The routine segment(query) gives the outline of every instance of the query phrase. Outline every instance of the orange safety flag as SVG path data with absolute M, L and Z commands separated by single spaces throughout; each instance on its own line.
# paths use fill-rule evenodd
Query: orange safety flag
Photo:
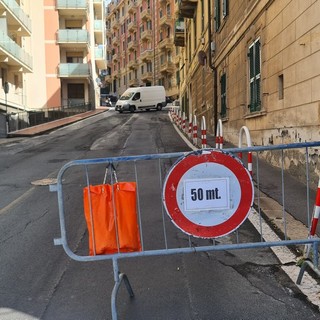
M 136 182 L 118 182 L 112 185 L 106 184 L 86 187 L 83 189 L 84 203 L 84 210 L 89 236 L 89 255 L 110 254 L 120 252 L 126 252 L 141 251 L 141 245 L 139 229 L 137 218 L 136 193 Z

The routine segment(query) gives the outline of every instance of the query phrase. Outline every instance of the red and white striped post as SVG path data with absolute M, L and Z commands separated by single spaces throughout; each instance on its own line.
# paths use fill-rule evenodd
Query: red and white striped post
M 201 147 L 202 149 L 207 147 L 207 143 L 206 130 L 206 123 L 205 118 L 206 117 L 202 116 L 201 127 Z
M 310 232 L 310 236 L 315 236 L 316 232 L 316 230 L 319 218 L 320 208 L 320 181 L 319 179 L 318 186 L 316 196 L 314 211 L 312 221 Z
M 185 125 L 186 119 L 185 112 L 183 112 L 182 117 L 182 132 L 185 133 Z
M 243 147 L 242 146 L 242 138 L 244 132 L 246 137 L 247 142 L 247 146 L 250 147 L 252 146 L 251 142 L 251 138 L 249 130 L 246 126 L 242 126 L 244 127 L 241 127 L 239 135 L 239 148 Z M 248 170 L 251 176 L 252 176 L 252 168 L 253 170 L 252 163 L 252 151 L 248 152 Z M 242 159 L 242 153 L 239 153 L 239 158 Z
M 194 115 L 193 122 L 193 143 L 196 147 L 198 143 L 198 133 L 197 120 L 196 115 Z
M 320 180 L 319 178 L 318 184 L 315 202 L 311 224 L 309 235 L 308 239 L 314 238 L 316 235 L 316 231 L 318 223 L 320 212 Z M 311 244 L 307 244 L 305 245 L 304 256 L 305 258 L 309 258 L 311 246 Z
M 216 132 L 216 138 L 215 140 L 216 144 L 216 148 L 218 149 L 222 149 L 223 147 L 223 134 L 222 125 L 222 121 L 220 118 L 218 121 Z
M 192 137 L 192 115 L 190 112 L 189 116 L 189 120 L 188 118 L 189 123 L 188 130 L 188 138 L 191 139 Z

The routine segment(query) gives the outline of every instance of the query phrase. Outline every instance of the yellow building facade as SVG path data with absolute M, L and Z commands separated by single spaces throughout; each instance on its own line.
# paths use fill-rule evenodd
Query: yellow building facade
M 244 125 L 249 129 L 253 145 L 266 145 L 320 140 L 320 95 L 319 91 L 320 77 L 319 63 L 320 59 L 320 1 L 280 0 L 233 0 L 203 0 L 180 0 L 178 10 L 179 16 L 184 18 L 185 30 L 183 38 L 184 44 L 183 67 L 181 73 L 180 96 L 182 108 L 186 115 L 195 114 L 200 122 L 203 115 L 206 119 L 207 129 L 212 132 L 216 132 L 217 121 L 221 118 L 223 125 L 223 135 L 225 140 L 238 145 L 240 128 Z M 296 167 L 302 155 L 296 152 L 285 159 L 286 167 Z M 312 164 L 319 173 L 317 157 L 312 157 Z M 277 166 L 277 159 L 270 159 Z M 318 155 L 316 149 L 313 154 Z

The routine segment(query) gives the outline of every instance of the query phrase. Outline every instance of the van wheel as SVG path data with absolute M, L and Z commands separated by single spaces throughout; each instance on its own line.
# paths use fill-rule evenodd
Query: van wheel
M 129 109 L 129 110 L 132 114 L 135 110 L 134 106 L 130 106 Z
M 156 111 L 161 111 L 162 109 L 162 104 L 158 104 L 156 109 L 158 110 Z
M 121 110 L 118 111 L 119 113 L 123 113 L 123 111 Z

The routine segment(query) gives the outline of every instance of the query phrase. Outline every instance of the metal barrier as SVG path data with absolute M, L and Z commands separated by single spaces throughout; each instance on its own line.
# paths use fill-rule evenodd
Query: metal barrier
M 118 316 L 116 304 L 118 290 L 122 282 L 124 282 L 130 296 L 134 294 L 127 276 L 119 271 L 118 260 L 125 258 L 136 258 L 150 256 L 157 256 L 225 250 L 250 249 L 268 247 L 312 245 L 313 249 L 313 261 L 307 261 L 308 265 L 319 274 L 318 263 L 318 247 L 320 239 L 316 237 L 308 237 L 292 240 L 285 233 L 280 241 L 265 241 L 262 229 L 262 214 L 259 203 L 259 154 L 265 151 L 283 153 L 292 149 L 300 149 L 305 150 L 307 160 L 310 148 L 320 146 L 320 141 L 311 143 L 301 143 L 273 146 L 266 146 L 226 149 L 222 150 L 212 149 L 204 149 L 191 152 L 184 152 L 121 157 L 110 157 L 93 159 L 75 160 L 68 163 L 62 167 L 58 174 L 56 185 L 50 185 L 50 191 L 57 191 L 61 237 L 54 240 L 54 245 L 62 245 L 67 255 L 74 260 L 81 261 L 91 261 L 112 260 L 115 284 L 111 295 L 111 307 L 112 319 L 116 320 Z M 222 241 L 216 241 L 214 237 L 194 238 L 191 233 L 181 231 L 175 227 L 166 211 L 168 209 L 165 202 L 164 188 L 166 180 L 172 169 L 180 161 L 191 155 L 195 157 L 216 152 L 236 159 L 248 174 L 250 181 L 252 177 L 237 156 L 240 152 L 251 152 L 255 154 L 257 179 L 255 183 L 256 193 L 255 206 L 249 207 L 248 216 L 255 216 L 261 232 L 258 242 L 246 242 L 241 233 L 241 225 L 222 237 Z M 134 252 L 121 252 L 118 246 L 118 253 L 89 256 L 86 245 L 82 250 L 78 248 L 76 254 L 70 247 L 70 227 L 69 214 L 75 210 L 73 203 L 83 203 L 83 189 L 87 186 L 102 183 L 103 177 L 106 167 L 111 164 L 116 168 L 118 181 L 135 181 L 137 186 L 137 210 L 142 250 Z M 170 243 L 169 235 L 181 233 L 180 239 L 184 239 L 187 245 L 183 246 Z M 77 210 L 83 221 L 83 231 L 87 234 L 83 210 Z M 145 212 L 147 203 L 152 195 L 152 212 Z M 298 280 L 300 282 L 307 265 L 305 264 L 301 270 Z M 73 198 L 75 194 L 79 197 L 69 204 L 71 193 Z M 153 239 L 161 239 L 162 244 L 154 243 Z M 284 233 L 288 231 L 289 226 L 285 224 Z M 305 162 L 307 173 L 309 169 L 308 161 Z M 210 193 L 210 197 L 214 197 L 215 193 Z M 286 224 L 285 217 L 282 222 Z M 241 198 L 245 195 L 241 193 Z M 279 189 L 283 190 L 283 186 Z

